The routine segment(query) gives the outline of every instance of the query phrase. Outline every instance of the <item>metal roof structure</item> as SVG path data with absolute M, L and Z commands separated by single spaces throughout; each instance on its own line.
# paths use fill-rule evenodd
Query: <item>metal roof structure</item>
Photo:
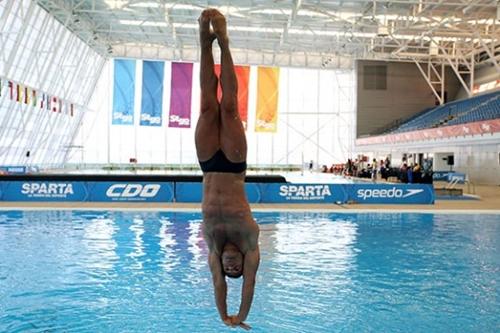
M 197 19 L 203 9 L 210 7 L 218 8 L 227 18 L 232 51 L 236 63 L 319 68 L 352 68 L 355 59 L 387 60 L 442 63 L 455 66 L 458 71 L 487 63 L 493 63 L 499 71 L 498 58 L 500 54 L 500 12 L 498 0 L 335 0 L 327 1 L 311 0 L 275 1 L 251 0 L 219 1 L 114 0 L 36 0 L 36 2 L 94 49 L 104 56 L 189 61 L 198 61 L 199 47 Z

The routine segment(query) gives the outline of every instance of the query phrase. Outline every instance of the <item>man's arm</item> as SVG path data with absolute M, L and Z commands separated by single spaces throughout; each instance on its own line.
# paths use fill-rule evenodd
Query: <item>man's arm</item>
M 209 256 L 209 264 L 212 275 L 213 281 L 215 299 L 217 308 L 221 318 L 224 322 L 228 319 L 227 310 L 226 296 L 227 294 L 227 285 L 224 277 L 222 273 L 222 270 L 220 258 L 216 253 L 210 251 Z
M 255 249 L 247 252 L 245 255 L 243 276 L 244 282 L 243 280 L 242 295 L 241 302 L 239 312 L 237 317 L 240 322 L 246 320 L 248 314 L 252 303 L 254 293 L 255 279 L 260 259 L 260 253 L 258 244 Z

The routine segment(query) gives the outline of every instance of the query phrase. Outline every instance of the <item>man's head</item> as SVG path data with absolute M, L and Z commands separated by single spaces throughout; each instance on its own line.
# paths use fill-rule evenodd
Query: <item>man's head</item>
M 234 244 L 230 243 L 226 243 L 224 247 L 221 255 L 221 259 L 223 272 L 226 276 L 233 278 L 238 278 L 242 275 L 243 271 L 243 255 L 238 248 Z

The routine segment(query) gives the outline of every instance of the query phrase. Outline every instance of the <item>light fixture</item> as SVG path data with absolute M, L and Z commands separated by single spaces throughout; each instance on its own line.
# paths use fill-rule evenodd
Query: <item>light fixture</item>
M 385 37 L 389 36 L 389 30 L 387 26 L 385 25 L 379 24 L 377 28 L 377 36 L 380 37 Z
M 431 40 L 429 48 L 429 55 L 432 56 L 437 56 L 439 53 L 439 46 L 437 42 L 433 40 Z

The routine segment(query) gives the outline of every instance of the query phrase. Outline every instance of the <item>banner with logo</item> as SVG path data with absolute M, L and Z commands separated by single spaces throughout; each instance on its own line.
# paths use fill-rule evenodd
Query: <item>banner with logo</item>
M 433 204 L 435 199 L 433 186 L 429 184 L 375 184 L 344 184 L 350 202 L 362 204 Z
M 427 129 L 380 136 L 376 136 L 356 139 L 356 145 L 387 144 L 410 142 L 428 140 L 443 139 L 453 137 L 490 134 L 500 132 L 500 119 L 491 119 L 493 120 L 488 120 L 455 125 Z
M 115 59 L 114 62 L 114 75 L 113 98 L 112 121 L 112 125 L 133 125 L 134 121 L 135 84 L 135 72 L 136 64 L 135 60 Z
M 434 171 L 432 175 L 434 181 L 447 181 L 448 179 L 448 173 L 449 175 L 450 171 Z
M 277 128 L 278 100 L 279 72 L 279 68 L 275 67 L 258 67 L 257 107 L 256 112 L 256 117 L 255 132 L 276 132 Z
M 190 128 L 191 120 L 191 108 L 192 86 L 193 63 L 177 63 L 173 62 L 171 69 L 171 89 L 170 100 L 169 123 L 168 127 L 181 128 Z
M 89 182 L 88 185 L 89 197 L 89 201 L 100 202 L 172 202 L 174 197 L 173 183 L 167 182 Z
M 203 194 L 203 184 L 195 182 L 175 182 L 175 202 L 184 202 L 197 203 L 202 202 Z M 255 183 L 245 183 L 245 190 L 248 202 L 251 203 L 257 203 L 261 202 L 261 193 L 260 189 L 259 184 Z
M 261 202 L 266 203 L 343 203 L 347 201 L 347 193 L 341 185 L 333 184 L 293 184 L 289 183 L 281 184 L 263 184 L 259 184 L 260 188 Z
M 54 201 L 58 202 L 63 201 L 86 201 L 88 198 L 88 193 L 86 187 L 85 182 L 48 181 L 9 181 L 7 182 L 1 182 L 1 193 L 2 191 L 1 200 L 6 201 Z
M 450 182 L 456 182 L 461 184 L 465 183 L 466 177 L 465 173 L 451 172 L 449 174 L 448 172 L 447 181 Z
M 247 129 L 248 117 L 248 102 L 249 86 L 250 66 L 240 66 L 236 65 L 234 69 L 237 80 L 238 88 L 237 96 L 238 104 L 238 111 L 245 130 Z M 219 80 L 217 95 L 219 102 L 221 101 L 222 97 L 222 91 L 220 83 L 220 76 L 221 66 L 217 63 L 214 68 L 215 73 Z
M 141 104 L 140 123 L 141 126 L 162 126 L 163 95 L 164 65 L 164 62 L 158 61 L 143 61 L 143 69 L 142 92 Z
M 85 182 L 51 181 L 1 181 L 0 186 L 0 200 L 7 201 L 66 201 L 81 202 L 85 201 L 104 202 L 201 202 L 203 193 L 202 183 L 191 183 L 183 182 L 175 183 L 175 188 L 173 182 Z M 433 204 L 435 199 L 433 186 L 428 184 L 311 184 L 271 183 L 245 183 L 245 192 L 250 203 L 323 203 L 328 204 L 352 202 L 362 204 Z

